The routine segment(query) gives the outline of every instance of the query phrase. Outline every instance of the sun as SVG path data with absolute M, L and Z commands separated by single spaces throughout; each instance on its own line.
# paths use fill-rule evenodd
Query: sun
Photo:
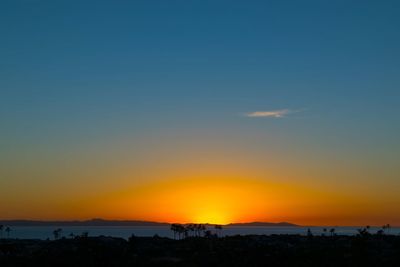
M 202 188 L 190 193 L 191 198 L 189 200 L 186 196 L 186 194 L 182 194 L 182 198 L 188 200 L 185 206 L 185 210 L 189 221 L 196 223 L 224 224 L 232 222 L 234 215 L 234 200 L 228 198 L 228 194 L 217 187 L 218 188 Z
M 97 204 L 102 210 L 110 210 L 109 218 L 127 218 L 172 223 L 198 223 L 223 224 L 257 221 L 280 221 L 282 213 L 296 213 L 298 206 L 302 205 L 300 201 L 308 196 L 309 192 L 298 186 L 294 187 L 262 180 L 245 178 L 198 178 L 159 180 L 150 183 L 146 183 L 139 187 L 129 188 L 122 192 L 117 192 L 102 199 L 101 205 Z M 295 201 L 296 206 L 288 205 Z
M 193 218 L 193 222 L 196 223 L 204 223 L 215 224 L 219 224 L 223 225 L 232 222 L 229 218 L 230 217 L 225 215 L 223 211 L 211 210 L 206 210 L 203 212 L 199 212 L 198 215 L 194 215 Z
M 135 192 L 135 203 L 132 204 L 137 207 L 135 214 L 142 213 L 144 217 L 159 221 L 164 221 L 178 223 L 195 223 L 228 224 L 234 222 L 246 221 L 265 213 L 267 209 L 265 206 L 265 192 L 261 191 L 259 185 L 253 183 L 247 179 L 221 179 L 202 178 L 200 179 L 180 179 L 152 184 Z M 155 209 L 151 209 L 139 210 L 142 207 L 158 207 Z M 138 205 L 139 201 L 143 204 Z

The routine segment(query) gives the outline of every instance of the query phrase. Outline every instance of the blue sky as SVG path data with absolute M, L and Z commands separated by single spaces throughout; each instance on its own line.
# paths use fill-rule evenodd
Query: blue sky
M 49 125 L 67 125 L 82 131 L 90 125 L 100 130 L 110 124 L 116 127 L 128 124 L 133 128 L 194 124 L 203 127 L 215 127 L 222 124 L 237 123 L 241 114 L 254 111 L 287 109 L 304 111 L 293 115 L 302 118 L 295 121 L 296 128 L 312 127 L 315 123 L 341 131 L 376 131 L 377 126 L 391 138 L 390 132 L 398 131 L 399 63 L 400 38 L 398 32 L 399 22 L 398 13 L 400 5 L 395 1 L 265 1 L 157 1 L 85 1 L 19 1 L 3 1 L 1 11 L 1 23 L 2 41 L 0 45 L 1 59 L 1 115 L 6 127 L 12 132 L 24 126 L 43 129 L 45 134 Z M 257 124 L 272 123 L 258 120 Z
M 385 172 L 391 185 L 397 185 L 400 129 L 400 33 L 400 2 L 396 1 L 98 1 L 69 1 L 15 0 L 0 2 L 0 107 L 2 160 L 16 164 L 17 159 L 31 162 L 52 151 L 47 157 L 59 157 L 69 149 L 83 151 L 92 143 L 117 143 L 121 139 L 139 143 L 151 136 L 168 144 L 170 136 L 219 141 L 230 135 L 238 146 L 256 148 L 263 140 L 282 148 L 283 154 L 296 154 L 296 150 L 302 150 L 310 161 L 324 156 L 328 167 L 331 153 L 345 161 L 349 160 L 359 171 L 366 166 L 373 169 L 373 173 Z M 287 110 L 282 116 L 247 117 L 252 112 L 271 112 Z

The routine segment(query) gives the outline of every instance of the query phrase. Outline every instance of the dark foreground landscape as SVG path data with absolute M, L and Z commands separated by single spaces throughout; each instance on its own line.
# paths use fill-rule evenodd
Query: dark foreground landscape
M 208 237 L 191 237 L 180 240 L 156 237 L 132 237 L 128 240 L 109 237 L 94 237 L 80 236 L 67 239 L 51 240 L 26 240 L 6 239 L 0 240 L 0 266 L 143 266 L 400 266 L 400 236 L 388 235 L 373 235 L 367 234 L 354 236 L 311 236 L 289 235 L 273 235 L 269 236 L 257 235 L 252 236 Z

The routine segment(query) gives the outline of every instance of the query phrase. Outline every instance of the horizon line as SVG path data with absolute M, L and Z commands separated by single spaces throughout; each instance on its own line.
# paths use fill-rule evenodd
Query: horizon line
M 379 225 L 370 224 L 360 225 L 335 225 L 331 224 L 313 225 L 304 225 L 286 221 L 272 222 L 274 221 L 257 221 L 237 222 L 233 222 L 222 224 L 206 222 L 176 222 L 156 221 L 137 219 L 115 219 L 93 218 L 88 219 L 0 219 L 0 223 L 9 222 L 27 222 L 50 223 L 81 223 L 94 221 L 113 222 L 133 222 L 142 223 L 165 224 L 169 225 L 174 224 L 200 224 L 217 225 L 228 226 L 234 224 L 253 224 L 257 223 L 274 224 L 289 224 L 296 227 L 357 227 L 367 227 L 365 226 L 381 228 L 383 226 Z M 391 225 L 391 227 L 400 227 L 400 225 Z

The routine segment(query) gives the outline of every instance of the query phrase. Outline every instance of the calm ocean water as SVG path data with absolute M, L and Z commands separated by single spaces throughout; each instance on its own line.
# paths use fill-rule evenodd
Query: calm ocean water
M 70 234 L 78 235 L 88 231 L 89 236 L 98 236 L 102 235 L 107 236 L 119 237 L 127 239 L 129 237 L 133 234 L 137 236 L 151 236 L 158 235 L 162 237 L 168 237 L 173 238 L 173 233 L 168 226 L 104 226 L 65 226 L 59 227 L 55 226 L 51 227 L 47 226 L 13 226 L 10 234 L 10 238 L 30 239 L 42 239 L 53 238 L 53 231 L 58 228 L 62 229 L 61 236 L 69 237 Z M 220 235 L 241 235 L 264 234 L 268 235 L 275 234 L 299 234 L 303 235 L 307 234 L 307 229 L 310 228 L 314 235 L 321 235 L 324 228 L 330 229 L 330 227 L 258 227 L 252 226 L 254 227 L 224 227 Z M 335 227 L 335 233 L 343 235 L 356 235 L 358 227 Z M 400 228 L 391 228 L 389 232 L 396 235 L 400 235 Z M 371 227 L 370 232 L 375 233 L 382 228 L 375 227 Z M 209 230 L 215 232 L 214 228 L 210 226 Z

